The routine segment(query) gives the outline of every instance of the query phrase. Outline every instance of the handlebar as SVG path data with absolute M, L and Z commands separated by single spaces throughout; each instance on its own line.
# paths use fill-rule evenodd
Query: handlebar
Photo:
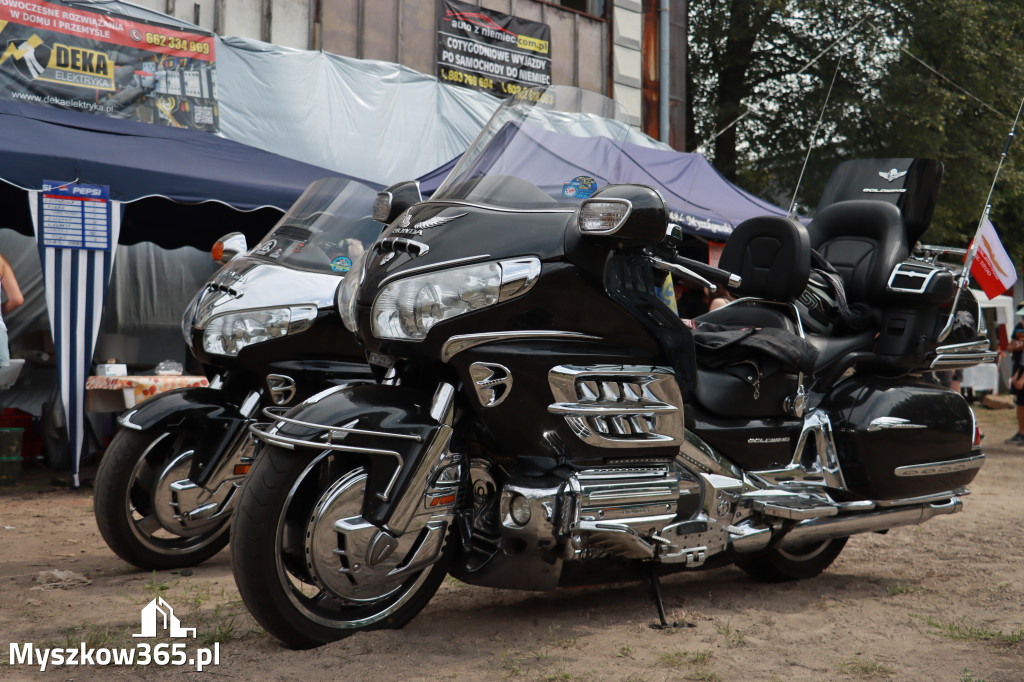
M 723 285 L 731 289 L 735 289 L 741 286 L 742 280 L 740 276 L 722 269 L 672 253 L 667 253 L 665 249 L 661 254 L 648 253 L 648 255 L 652 263 L 656 268 L 676 274 L 689 281 L 709 288 L 712 292 L 717 291 L 718 285 Z

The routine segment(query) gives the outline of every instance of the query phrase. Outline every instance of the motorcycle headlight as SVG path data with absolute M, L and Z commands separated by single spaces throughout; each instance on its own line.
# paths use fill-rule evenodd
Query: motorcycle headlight
M 234 356 L 245 347 L 288 335 L 293 335 L 306 330 L 313 324 L 317 315 L 317 307 L 313 305 L 280 308 L 242 311 L 215 316 L 206 323 L 203 335 L 203 349 L 209 353 L 230 356 Z
M 377 338 L 408 340 L 422 340 L 436 323 L 525 294 L 530 289 L 540 274 L 540 259 L 529 257 L 518 259 L 453 268 L 397 280 L 383 288 L 374 301 L 371 312 L 372 332 Z
M 364 250 L 362 254 L 358 256 L 346 275 L 338 289 L 336 302 L 340 316 L 345 327 L 351 332 L 356 333 L 358 326 L 356 312 L 356 292 L 363 277 L 365 262 L 375 248 L 371 247 Z

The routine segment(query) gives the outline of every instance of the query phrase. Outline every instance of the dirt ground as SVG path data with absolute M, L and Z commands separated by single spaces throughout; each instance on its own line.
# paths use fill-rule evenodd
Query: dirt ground
M 629 584 L 542 594 L 477 588 L 448 579 L 426 609 L 404 630 L 360 634 L 306 653 L 286 650 L 260 631 L 239 600 L 226 551 L 194 569 L 144 573 L 117 559 L 103 543 L 93 518 L 91 490 L 53 486 L 48 470 L 29 467 L 18 485 L 0 490 L 0 679 L 166 678 L 417 680 L 846 680 L 1024 681 L 1024 543 L 1020 542 L 1024 506 L 1024 449 L 1002 443 L 1013 431 L 1014 411 L 977 409 L 988 456 L 961 513 L 879 535 L 855 536 L 830 570 L 815 579 L 781 585 L 756 584 L 735 567 L 668 577 L 662 584 L 669 617 L 684 624 L 672 630 L 650 629 L 657 616 L 642 584 Z M 109 649 L 184 640 L 140 640 L 140 609 L 158 595 L 170 605 L 183 626 L 197 628 L 197 638 L 187 640 L 189 657 L 200 647 L 219 647 L 219 664 L 196 673 L 194 666 L 52 666 L 42 673 L 37 665 L 12 664 L 11 642 L 20 646 Z M 66 575 L 63 587 L 39 584 L 41 572 L 69 570 L 89 583 Z

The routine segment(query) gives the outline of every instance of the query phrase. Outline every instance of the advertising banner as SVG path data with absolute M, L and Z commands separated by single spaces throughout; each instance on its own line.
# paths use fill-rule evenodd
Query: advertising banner
M 442 0 L 438 5 L 438 66 L 437 75 L 442 82 L 483 90 L 500 97 L 512 96 L 524 88 L 551 85 L 550 27 L 545 24 L 522 19 L 455 0 Z
M 182 31 L 114 15 L 92 12 L 37 0 L 0 0 L 0 98 L 119 118 L 214 132 L 218 130 L 214 36 Z

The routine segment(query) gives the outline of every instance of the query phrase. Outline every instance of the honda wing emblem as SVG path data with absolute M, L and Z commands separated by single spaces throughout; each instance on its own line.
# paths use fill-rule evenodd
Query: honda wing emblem
M 443 225 L 451 221 L 464 216 L 468 214 L 465 213 L 451 216 L 437 216 L 419 222 L 415 224 L 414 229 L 423 230 Z
M 899 171 L 895 168 L 893 168 L 888 171 L 879 171 L 879 176 L 884 179 L 891 183 L 892 182 L 905 176 L 908 171 Z

